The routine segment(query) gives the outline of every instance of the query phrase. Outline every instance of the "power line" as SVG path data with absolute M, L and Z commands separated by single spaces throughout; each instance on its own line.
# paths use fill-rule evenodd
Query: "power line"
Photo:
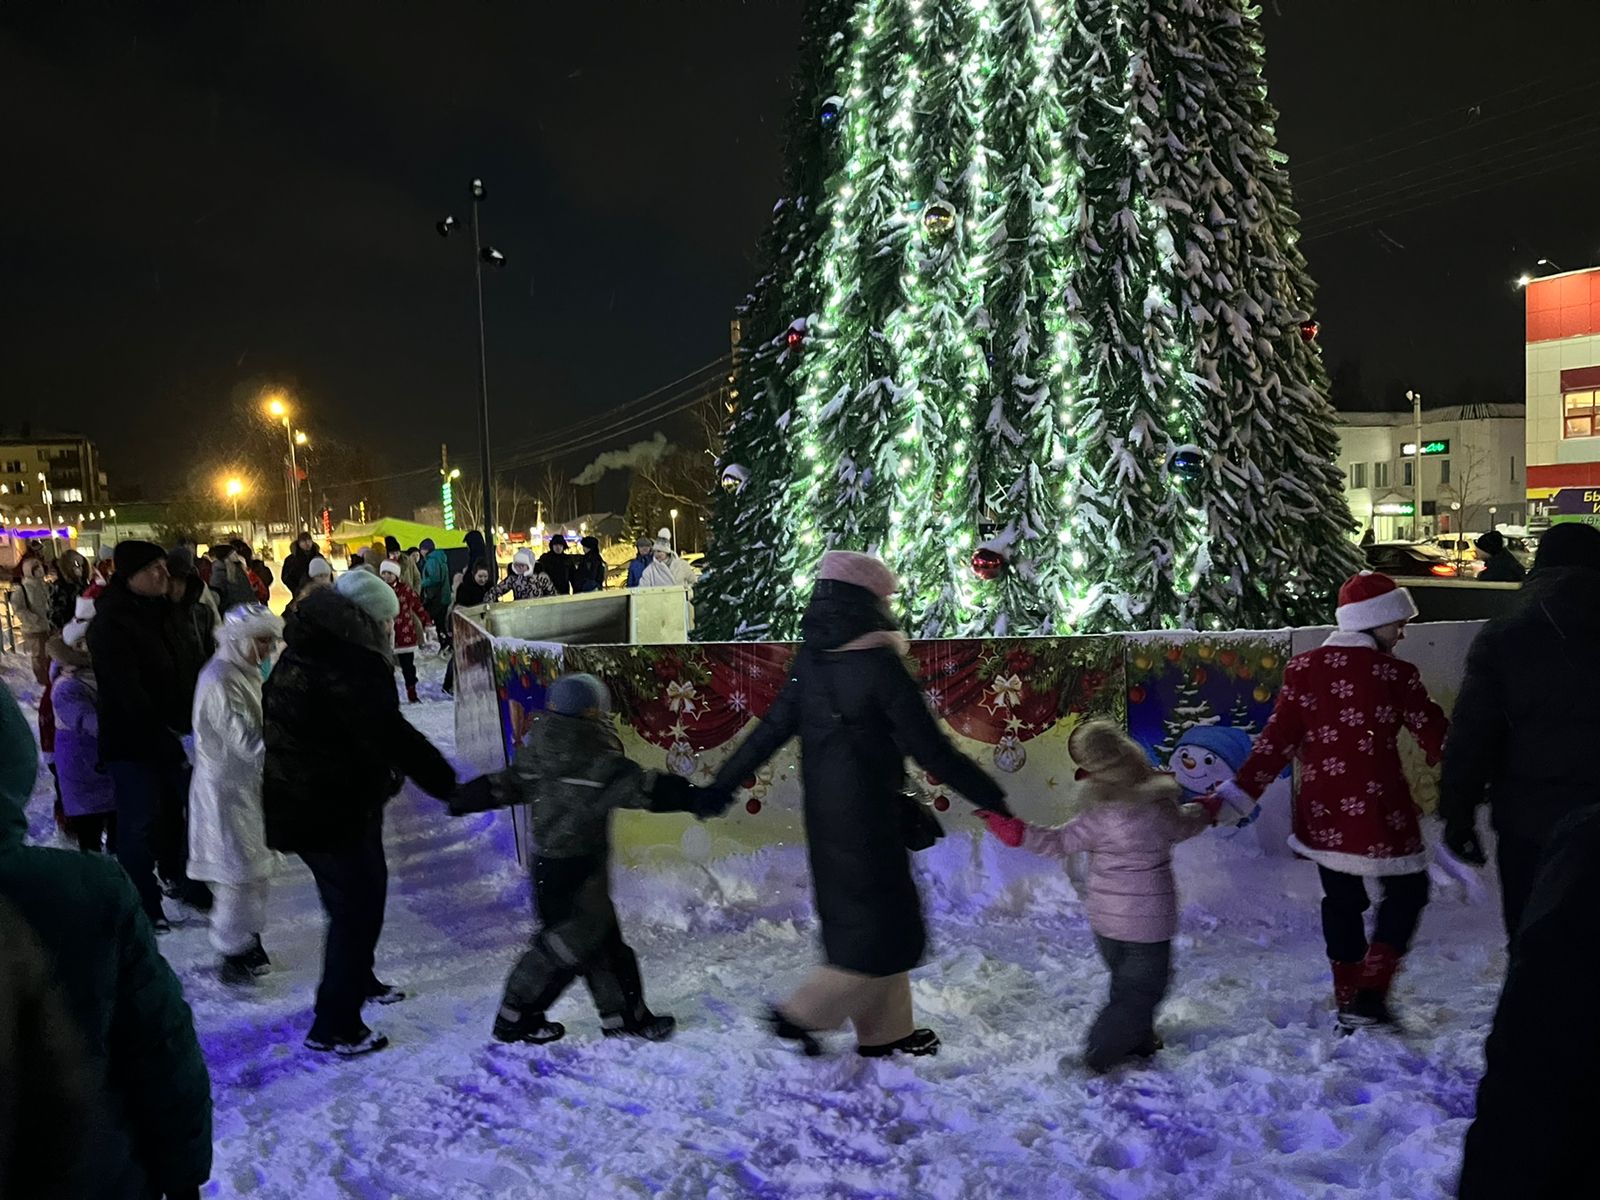
M 1519 84 L 1476 100 L 1469 100 L 1412 120 L 1404 124 L 1387 128 L 1360 140 L 1335 147 L 1327 151 L 1298 160 L 1297 167 L 1304 168 L 1394 137 L 1407 131 L 1445 119 L 1491 102 L 1547 85 L 1547 80 L 1540 78 Z
M 1482 182 L 1477 186 L 1452 191 L 1449 195 L 1442 196 L 1432 193 L 1416 202 L 1386 211 L 1381 210 L 1400 197 L 1391 197 L 1333 219 L 1341 223 L 1308 232 L 1302 229 L 1301 241 L 1320 240 L 1352 229 L 1405 215 L 1513 183 L 1554 173 L 1572 165 L 1572 148 L 1568 147 L 1545 155 L 1528 163 L 1507 164 L 1504 172 L 1498 169 L 1489 173 L 1491 177 L 1477 176 Z M 1425 189 L 1420 185 L 1408 191 L 1416 193 Z
M 1593 115 L 1581 115 L 1543 128 L 1467 149 L 1452 155 L 1371 182 L 1307 200 L 1305 205 L 1308 210 L 1328 208 L 1374 188 L 1382 188 L 1419 175 L 1426 176 L 1430 182 L 1439 177 L 1439 173 L 1455 170 L 1456 165 L 1472 160 L 1473 165 L 1489 152 L 1521 143 L 1526 151 L 1542 149 L 1550 142 L 1573 127 L 1592 128 L 1594 123 Z M 1501 157 L 1509 157 L 1523 151 L 1506 151 Z
M 570 424 L 555 431 L 542 443 L 524 443 L 521 450 L 501 451 L 501 469 L 515 469 L 597 443 L 692 407 L 702 398 L 698 388 L 684 388 L 677 386 L 690 381 L 705 382 L 704 378 L 727 364 L 732 354 L 724 354 L 680 378 L 615 407 L 605 413 Z M 361 479 L 317 483 L 320 489 L 346 488 L 439 472 L 437 461 L 424 466 Z M 661 397 L 637 412 L 629 412 L 653 397 Z M 519 455 L 533 455 L 525 461 L 516 461 Z M 675 388 L 672 394 L 662 397 L 661 393 Z

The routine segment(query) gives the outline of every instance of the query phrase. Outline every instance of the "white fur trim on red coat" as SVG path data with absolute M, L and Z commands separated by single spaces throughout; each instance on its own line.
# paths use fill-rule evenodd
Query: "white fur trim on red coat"
M 1308 846 L 1292 833 L 1286 842 L 1295 853 L 1327 869 L 1345 874 L 1369 877 L 1380 877 L 1418 873 L 1428 869 L 1428 857 L 1426 851 L 1411 855 L 1395 857 L 1376 857 L 1317 849 Z
M 1418 616 L 1418 610 L 1408 588 L 1397 587 L 1392 590 L 1358 602 L 1341 605 L 1335 610 L 1338 629 L 1348 632 L 1359 632 L 1378 628 L 1395 622 L 1411 620 Z

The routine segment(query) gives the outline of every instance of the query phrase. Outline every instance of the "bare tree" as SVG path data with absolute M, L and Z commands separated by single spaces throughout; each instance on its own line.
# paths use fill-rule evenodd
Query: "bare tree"
M 1487 451 L 1480 446 L 1464 445 L 1451 460 L 1451 481 L 1440 489 L 1451 503 L 1460 503 L 1458 532 L 1478 529 L 1477 518 L 1486 515 L 1486 506 L 1493 501 L 1493 464 Z

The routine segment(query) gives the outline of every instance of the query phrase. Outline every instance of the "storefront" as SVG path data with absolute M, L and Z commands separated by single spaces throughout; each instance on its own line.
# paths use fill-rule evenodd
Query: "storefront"
M 1582 522 L 1600 525 L 1600 267 L 1532 280 L 1525 286 L 1528 494 L 1531 528 L 1549 523 Z

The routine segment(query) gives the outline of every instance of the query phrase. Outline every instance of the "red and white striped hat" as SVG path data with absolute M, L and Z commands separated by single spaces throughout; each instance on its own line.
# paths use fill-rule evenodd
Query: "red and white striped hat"
M 1363 632 L 1396 622 L 1410 620 L 1418 616 L 1418 610 L 1408 589 L 1398 587 L 1391 577 L 1372 571 L 1362 571 L 1352 577 L 1340 588 L 1336 616 L 1338 628 L 1346 632 Z

